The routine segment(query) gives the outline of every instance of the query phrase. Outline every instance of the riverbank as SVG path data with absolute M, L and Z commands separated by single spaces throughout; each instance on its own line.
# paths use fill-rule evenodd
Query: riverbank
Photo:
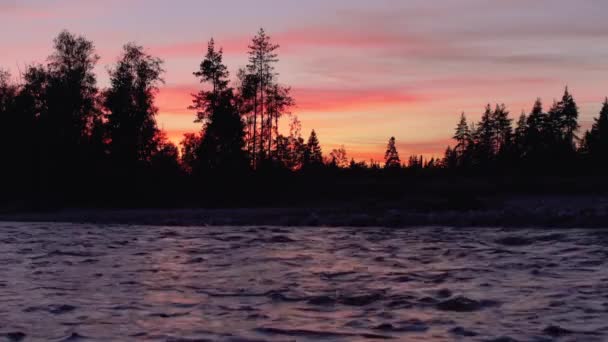
M 608 196 L 530 196 L 477 198 L 475 205 L 459 203 L 458 199 L 439 201 L 431 201 L 425 199 L 405 201 L 398 203 L 370 203 L 355 205 L 327 206 L 316 208 L 291 207 L 283 208 L 253 208 L 207 209 L 203 208 L 159 209 L 124 209 L 70 208 L 39 211 L 25 210 L 6 210 L 0 214 L 0 221 L 45 222 L 58 222 L 176 226 L 230 225 L 235 226 L 263 225 L 282 226 L 379 226 L 396 227 L 419 226 L 459 226 L 542 227 L 608 227 Z

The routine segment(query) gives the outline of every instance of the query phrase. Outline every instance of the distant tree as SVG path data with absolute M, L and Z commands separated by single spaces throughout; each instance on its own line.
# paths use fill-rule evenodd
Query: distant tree
M 9 72 L 4 70 L 0 69 L 0 114 L 3 119 L 7 115 L 12 114 L 14 108 L 18 87 L 10 81 L 11 76 Z
M 475 157 L 478 162 L 484 165 L 493 160 L 495 147 L 494 144 L 495 134 L 496 130 L 495 117 L 491 108 L 490 104 L 488 104 L 478 125 L 478 128 L 476 132 L 478 140 L 475 149 L 476 155 Z
M 376 171 L 381 169 L 380 163 L 376 161 L 373 159 L 371 159 L 369 168 L 370 170 L 374 170 Z
M 158 110 L 154 103 L 155 96 L 158 91 L 158 84 L 163 82 L 161 76 L 163 72 L 161 60 L 145 53 L 143 47 L 130 43 L 124 46 L 122 56 L 115 66 L 109 71 L 111 86 L 104 94 L 104 105 L 107 111 L 107 131 L 109 136 L 111 157 L 114 163 L 124 168 L 133 170 L 138 165 L 149 165 L 152 157 L 159 147 L 157 137 L 160 133 L 155 118 Z
M 304 166 L 307 167 L 314 166 L 318 166 L 322 165 L 323 161 L 323 157 L 322 152 L 318 138 L 316 133 L 313 128 L 309 137 L 303 157 L 304 161 Z
M 408 160 L 408 166 L 407 164 L 408 169 L 413 170 L 420 170 L 424 168 L 424 160 L 423 156 L 411 155 Z
M 509 144 L 511 140 L 512 131 L 511 120 L 509 117 L 509 113 L 504 105 L 497 105 L 493 111 L 489 103 L 488 104 L 478 125 L 478 128 L 473 135 L 475 143 L 474 150 L 474 159 L 477 164 L 488 165 L 501 158 L 508 149 Z M 458 150 L 454 151 L 458 156 Z
M 22 183 L 20 179 L 24 170 L 22 156 L 25 151 L 20 144 L 15 144 L 16 141 L 28 141 L 28 133 L 25 126 L 21 124 L 21 118 L 17 110 L 17 95 L 19 90 L 18 86 L 11 82 L 11 76 L 9 72 L 0 69 L 0 146 L 4 146 L 0 155 L 0 185 L 7 193 L 6 195 L 14 195 L 15 188 Z
M 157 150 L 153 154 L 151 158 L 151 165 L 157 176 L 162 177 L 166 180 L 175 178 L 180 175 L 181 168 L 180 168 L 178 147 L 168 140 L 165 133 L 161 131 L 155 136 Z
M 254 112 L 253 129 L 253 142 L 254 146 L 252 159 L 254 160 L 254 165 L 259 158 L 263 158 L 268 155 L 264 147 L 267 140 L 271 138 L 270 135 L 272 131 L 272 121 L 265 117 L 266 111 L 266 105 L 265 96 L 268 92 L 269 87 L 273 84 L 276 74 L 274 70 L 274 65 L 278 60 L 276 52 L 280 45 L 272 43 L 271 39 L 262 27 L 253 39 L 249 47 L 249 63 L 247 67 L 248 72 L 253 76 L 249 79 L 255 82 Z M 258 113 L 260 117 L 260 123 L 259 136 L 257 129 Z
M 549 115 L 543 111 L 542 103 L 539 97 L 534 104 L 532 110 L 528 116 L 526 124 L 525 151 L 524 153 L 526 157 L 534 159 L 540 156 L 543 152 L 547 150 L 551 133 L 551 128 L 549 125 Z
M 226 66 L 223 63 L 223 49 L 216 50 L 213 37 L 208 44 L 206 56 L 200 64 L 199 69 L 192 74 L 199 78 L 201 83 L 210 83 L 213 88 L 209 91 L 202 90 L 198 93 L 193 95 L 193 103 L 188 109 L 197 110 L 197 117 L 195 122 L 205 123 L 209 119 L 217 105 L 220 97 L 228 87 L 228 81 L 229 73 Z
M 256 153 L 257 127 L 257 76 L 254 74 L 248 73 L 247 69 L 240 68 L 237 73 L 235 92 L 235 104 L 241 116 L 245 121 L 245 140 L 246 148 L 252 167 L 255 161 L 253 157 Z
M 283 115 L 288 114 L 290 109 L 295 103 L 294 99 L 290 96 L 291 88 L 279 86 L 275 84 L 267 88 L 266 93 L 266 106 L 268 114 L 266 119 L 271 121 L 268 125 L 269 129 L 268 144 L 267 152 L 270 157 L 272 153 L 272 149 L 273 135 L 278 138 L 279 134 L 278 128 L 279 126 L 279 120 Z M 274 119 L 274 127 L 272 122 Z
M 294 115 L 290 124 L 290 133 L 288 137 L 280 135 L 277 138 L 276 158 L 280 162 L 287 168 L 293 171 L 298 170 L 302 168 L 307 147 L 301 135 L 301 123 L 297 116 Z
M 495 126 L 495 130 L 493 140 L 493 153 L 496 155 L 500 155 L 504 153 L 508 150 L 511 139 L 512 133 L 512 121 L 509 117 L 509 112 L 504 104 L 499 105 L 497 104 L 493 114 L 493 122 Z
M 452 148 L 448 146 L 444 154 L 444 158 L 442 163 L 444 168 L 451 169 L 453 169 L 457 167 L 458 163 L 458 159 L 457 155 Z
M 341 168 L 345 168 L 349 166 L 349 163 L 346 151 L 343 145 L 340 148 L 334 149 L 330 153 L 330 157 L 329 164 L 333 166 Z
M 247 160 L 244 148 L 243 130 L 244 126 L 239 114 L 232 102 L 233 96 L 230 88 L 219 100 L 205 129 L 198 153 L 198 160 L 202 167 L 201 171 L 222 172 L 237 173 L 245 171 L 247 164 Z
M 464 155 L 468 148 L 470 144 L 472 139 L 472 135 L 468 124 L 466 118 L 464 111 L 461 115 L 460 121 L 457 126 L 453 138 L 457 143 L 455 149 L 460 156 Z
M 385 160 L 385 168 L 390 169 L 395 168 L 399 168 L 401 165 L 401 161 L 397 150 L 395 137 L 391 137 L 388 142 L 387 147 L 384 158 Z
M 575 148 L 575 139 L 577 138 L 576 133 L 579 129 L 578 120 L 578 107 L 574 99 L 570 93 L 567 86 L 566 88 L 561 102 L 561 111 L 562 109 L 560 117 L 561 121 L 560 124 L 563 136 L 566 143 L 573 149 Z
M 526 141 L 528 129 L 528 119 L 525 113 L 522 112 L 517 122 L 513 138 L 514 152 L 515 157 L 519 159 L 524 158 L 525 154 L 526 146 Z
M 364 170 L 368 169 L 368 166 L 364 161 L 358 162 L 353 158 L 351 158 L 351 160 L 349 164 L 349 168 L 352 170 Z
M 549 125 L 551 133 L 551 153 L 555 159 L 569 158 L 575 150 L 575 139 L 577 139 L 576 133 L 579 127 L 577 122 L 578 116 L 578 108 L 574 99 L 566 87 L 561 101 L 554 103 L 548 114 L 549 118 Z
M 608 166 L 608 96 L 604 101 L 603 105 L 598 117 L 594 119 L 594 122 L 591 129 L 586 132 L 582 148 L 585 153 L 587 153 L 594 163 L 604 166 Z
M 212 87 L 212 93 L 214 94 L 224 89 L 228 86 L 228 81 L 229 73 L 227 68 L 223 63 L 223 49 L 215 50 L 215 42 L 213 38 L 208 43 L 206 56 L 200 65 L 199 70 L 193 73 L 196 77 L 200 78 L 201 83 L 206 82 L 211 83 Z
M 181 159 L 180 157 L 182 167 L 187 173 L 191 174 L 198 165 L 198 151 L 199 151 L 202 138 L 201 135 L 193 133 L 186 133 L 180 143 L 181 147 Z

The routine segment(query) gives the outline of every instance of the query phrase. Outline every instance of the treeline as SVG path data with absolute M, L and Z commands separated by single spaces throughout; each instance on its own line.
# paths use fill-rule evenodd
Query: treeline
M 542 172 L 548 175 L 562 175 L 601 172 L 605 171 L 608 164 L 608 98 L 604 101 L 602 108 L 591 129 L 579 136 L 580 127 L 578 123 L 579 109 L 567 87 L 560 101 L 554 101 L 549 110 L 545 112 L 541 99 L 535 101 L 529 114 L 521 113 L 514 125 L 504 104 L 496 105 L 494 109 L 488 104 L 478 124 L 469 123 L 463 113 L 457 126 L 453 138 L 456 143 L 454 147 L 448 147 L 441 167 L 451 169 L 487 171 L 516 170 L 520 173 Z
M 213 39 L 209 41 L 206 54 L 193 75 L 201 82 L 201 90 L 193 96 L 192 103 L 188 108 L 195 112 L 195 122 L 202 124 L 199 133 L 186 134 L 179 147 L 171 143 L 156 122 L 155 98 L 163 81 L 163 61 L 149 54 L 143 47 L 133 43 L 126 44 L 115 64 L 108 69 L 110 84 L 104 89 L 99 88 L 94 70 L 99 60 L 92 41 L 64 30 L 54 40 L 54 48 L 46 63 L 30 65 L 22 71 L 16 83 L 7 71 L 0 71 L 0 145 L 4 147 L 0 157 L 1 199 L 40 199 L 44 202 L 86 202 L 90 197 L 120 202 L 122 198 L 156 198 L 171 194 L 178 196 L 192 188 L 224 192 L 228 190 L 247 192 L 244 188 L 260 181 L 260 173 L 268 180 L 287 173 L 318 173 L 329 163 L 334 167 L 346 166 L 346 152 L 343 148 L 332 151 L 330 160 L 324 159 L 317 133 L 313 130 L 305 141 L 302 135 L 300 121 L 292 114 L 289 135 L 279 133 L 279 122 L 295 105 L 290 88 L 279 83 L 275 65 L 278 61 L 277 46 L 261 28 L 249 45 L 249 63 L 238 71 L 232 80 L 224 62 L 222 49 L 217 47 Z
M 411 156 L 404 163 L 400 158 L 394 137 L 389 139 L 383 161 L 359 162 L 349 158 L 344 147 L 333 150 L 324 157 L 318 137 L 314 130 L 304 139 L 299 119 L 290 113 L 295 104 L 290 87 L 281 84 L 276 69 L 278 47 L 264 31 L 260 30 L 249 43 L 248 64 L 231 77 L 223 60 L 223 51 L 211 39 L 206 54 L 192 75 L 201 82 L 201 90 L 195 94 L 189 107 L 195 114 L 195 121 L 201 125 L 198 133 L 186 134 L 179 147 L 171 143 L 157 125 L 155 99 L 163 80 L 163 61 L 147 53 L 143 47 L 132 43 L 126 44 L 116 62 L 108 71 L 110 83 L 106 89 L 99 88 L 94 70 L 99 58 L 91 41 L 66 31 L 60 33 L 54 41 L 54 49 L 45 64 L 29 65 L 19 76 L 20 82 L 14 82 L 8 72 L 0 71 L 0 173 L 2 200 L 38 200 L 44 203 L 112 203 L 154 201 L 160 198 L 189 201 L 204 198 L 206 202 L 230 202 L 257 203 L 264 200 L 283 201 L 285 192 L 310 192 L 310 197 L 328 197 L 333 191 L 349 193 L 352 189 L 332 189 L 333 184 L 347 176 L 351 179 L 401 179 L 410 174 L 449 176 L 453 174 L 489 175 L 511 172 L 548 173 L 606 169 L 608 146 L 608 98 L 590 131 L 579 138 L 578 107 L 567 89 L 562 99 L 545 112 L 539 99 L 531 112 L 520 116 L 514 126 L 505 105 L 487 106 L 480 123 L 469 123 L 463 112 L 454 137 L 456 145 L 447 149 L 444 158 L 439 159 Z M 280 120 L 290 116 L 289 133 L 279 132 Z
M 158 128 L 155 118 L 158 110 L 154 104 L 154 98 L 162 79 L 162 61 L 146 53 L 142 47 L 134 44 L 125 45 L 117 63 L 108 70 L 111 86 L 107 89 L 99 89 L 94 69 L 99 58 L 91 41 L 64 31 L 54 39 L 54 52 L 48 57 L 46 65 L 38 64 L 28 66 L 21 74 L 19 84 L 13 83 L 7 71 L 0 74 L 0 145 L 4 147 L 1 155 L 2 165 L 0 173 L 4 198 L 45 198 L 49 201 L 61 203 L 65 199 L 78 199 L 110 186 L 119 188 L 140 177 L 147 178 L 177 173 L 179 168 L 177 147 L 167 141 L 165 134 Z

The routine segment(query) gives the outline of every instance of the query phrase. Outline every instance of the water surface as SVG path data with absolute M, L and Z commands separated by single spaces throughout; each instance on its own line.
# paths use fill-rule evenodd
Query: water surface
M 389 228 L 160 227 L 26 223 L 0 223 L 0 339 L 76 341 L 94 340 L 205 341 L 340 341 L 391 340 L 424 341 L 608 341 L 608 231 L 588 230 L 420 228 L 397 229 Z

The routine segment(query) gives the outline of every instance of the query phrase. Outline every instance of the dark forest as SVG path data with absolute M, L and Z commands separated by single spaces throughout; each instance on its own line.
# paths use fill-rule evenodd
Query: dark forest
M 463 112 L 455 129 L 453 146 L 447 148 L 442 158 L 425 159 L 421 156 L 400 157 L 394 137 L 388 137 L 384 161 L 357 162 L 349 158 L 345 148 L 322 152 L 320 138 L 314 130 L 303 135 L 299 119 L 290 113 L 297 100 L 292 97 L 290 87 L 281 84 L 274 66 L 278 61 L 278 45 L 261 29 L 249 44 L 249 64 L 232 77 L 223 61 L 222 48 L 212 38 L 199 66 L 193 65 L 193 76 L 201 82 L 200 91 L 192 96 L 193 120 L 200 124 L 200 133 L 185 135 L 179 147 L 171 143 L 156 122 L 155 96 L 163 80 L 163 61 L 148 54 L 143 47 L 133 43 L 126 44 L 116 63 L 108 70 L 110 85 L 103 90 L 98 86 L 94 69 L 98 61 L 93 42 L 64 30 L 54 41 L 54 49 L 44 64 L 30 65 L 22 72 L 17 83 L 8 72 L 0 72 L 1 201 L 6 205 L 38 208 L 70 206 L 204 206 L 208 207 L 318 205 L 348 201 L 371 203 L 379 201 L 398 201 L 406 197 L 442 197 L 459 200 L 465 206 L 473 206 L 475 195 L 501 193 L 557 193 L 602 192 L 608 189 L 604 175 L 608 168 L 608 98 L 589 131 L 581 132 L 578 122 L 579 111 L 574 97 L 567 87 L 560 99 L 545 108 L 540 98 L 534 102 L 531 111 L 514 119 L 505 104 L 487 105 L 479 123 L 469 122 Z M 289 135 L 279 132 L 280 121 L 289 119 Z

